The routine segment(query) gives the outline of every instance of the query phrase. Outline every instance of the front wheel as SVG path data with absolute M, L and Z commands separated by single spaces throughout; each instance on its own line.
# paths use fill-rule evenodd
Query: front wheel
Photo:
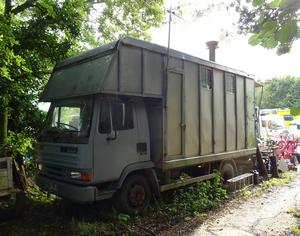
M 151 194 L 150 187 L 148 183 L 148 182 L 143 175 L 132 175 L 127 178 L 123 184 L 122 188 L 116 193 L 115 200 L 115 205 L 119 211 L 120 211 L 131 214 L 135 214 L 143 212 L 149 205 L 151 198 Z

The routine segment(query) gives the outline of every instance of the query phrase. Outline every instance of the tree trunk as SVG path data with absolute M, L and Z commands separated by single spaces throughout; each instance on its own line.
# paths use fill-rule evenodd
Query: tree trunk
M 11 13 L 12 7 L 11 0 L 5 0 L 5 9 L 3 10 L 5 10 L 4 14 L 7 16 Z
M 4 97 L 1 99 L 0 110 L 0 144 L 3 144 L 5 141 L 6 136 L 7 138 L 8 121 L 8 99 Z
M 4 92 L 2 92 L 2 98 L 0 98 L 0 145 L 4 143 L 7 136 L 8 126 L 8 108 L 9 100 L 6 93 Z M 10 18 L 10 16 L 12 8 L 12 1 L 10 0 L 5 0 L 4 13 L 6 17 Z

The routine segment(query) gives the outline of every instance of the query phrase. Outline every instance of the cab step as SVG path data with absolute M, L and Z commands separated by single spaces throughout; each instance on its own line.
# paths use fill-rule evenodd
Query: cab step
M 246 173 L 241 175 L 240 175 L 233 178 L 227 180 L 228 188 L 230 192 L 234 192 L 242 189 L 247 186 L 251 186 L 254 185 L 254 174 L 250 173 Z

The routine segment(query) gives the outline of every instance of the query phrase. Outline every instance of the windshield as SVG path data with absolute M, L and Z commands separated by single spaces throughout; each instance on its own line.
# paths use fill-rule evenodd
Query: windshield
M 51 104 L 44 129 L 42 132 L 41 137 L 44 141 L 61 141 L 66 142 L 71 141 L 78 138 L 88 137 L 91 123 L 92 113 L 92 97 L 81 97 L 83 98 L 68 99 L 55 102 Z

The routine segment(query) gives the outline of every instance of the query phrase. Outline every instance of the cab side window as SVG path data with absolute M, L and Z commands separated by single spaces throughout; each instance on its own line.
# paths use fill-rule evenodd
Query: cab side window
M 113 131 L 125 130 L 132 129 L 134 128 L 133 117 L 133 108 L 131 103 L 121 102 L 116 102 L 102 101 L 100 107 L 99 129 L 100 134 L 101 133 L 109 133 Z
M 98 128 L 100 133 L 110 133 L 111 131 L 111 126 L 110 103 L 107 101 L 102 101 L 100 107 L 100 111 L 99 126 Z
M 113 124 L 114 130 L 122 130 L 133 129 L 133 113 L 132 104 L 128 103 L 119 102 L 117 103 L 113 103 L 112 106 L 112 112 Z

